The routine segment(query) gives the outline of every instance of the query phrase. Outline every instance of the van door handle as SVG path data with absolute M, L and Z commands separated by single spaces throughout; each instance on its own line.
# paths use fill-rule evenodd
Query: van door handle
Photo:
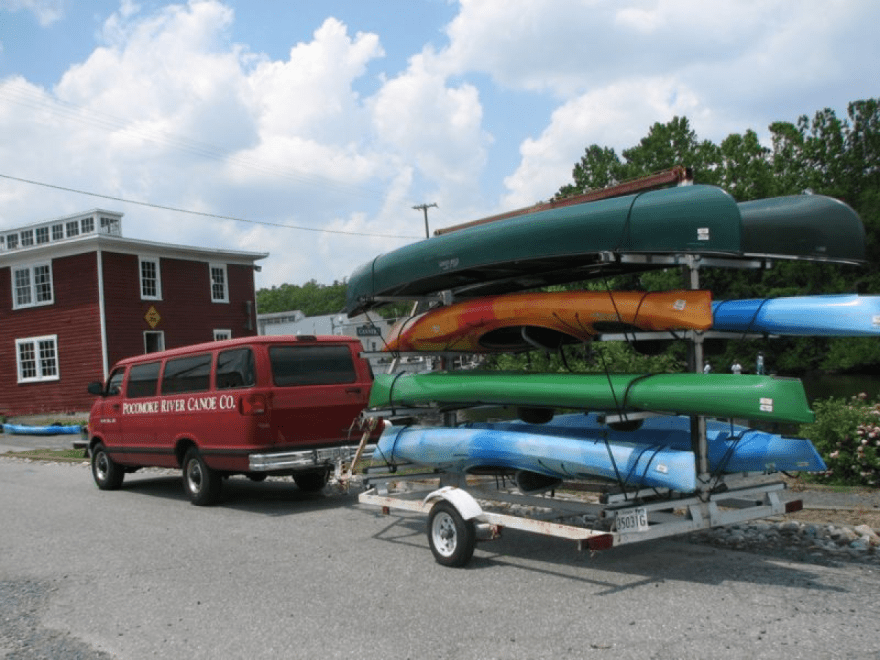
M 356 394 L 360 394 L 363 390 L 360 388 L 346 388 L 345 392 L 348 393 Z

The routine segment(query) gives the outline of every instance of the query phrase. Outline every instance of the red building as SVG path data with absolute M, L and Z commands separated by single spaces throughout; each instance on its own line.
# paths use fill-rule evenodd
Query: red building
M 104 378 L 110 368 L 119 358 L 211 340 L 256 334 L 255 286 L 254 281 L 255 262 L 269 255 L 261 253 L 204 249 L 123 238 L 121 228 L 122 214 L 98 209 L 16 229 L 0 231 L 0 374 L 0 414 L 9 416 L 89 410 L 93 397 L 85 391 L 89 382 Z

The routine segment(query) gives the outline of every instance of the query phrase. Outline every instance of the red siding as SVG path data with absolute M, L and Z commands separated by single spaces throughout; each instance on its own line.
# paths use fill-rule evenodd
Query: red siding
M 11 271 L 9 267 L 0 268 L 0 307 L 2 311 L 2 340 L 0 344 L 0 364 L 6 377 L 0 385 L 0 412 L 9 415 L 69 412 L 87 410 L 94 398 L 85 391 L 89 381 L 101 379 L 103 372 L 97 287 L 96 255 L 93 253 L 51 260 L 55 303 L 51 305 L 12 310 Z M 57 335 L 60 380 L 34 383 L 18 383 L 15 340 L 44 335 Z
M 97 259 L 97 253 L 51 259 L 55 304 L 12 311 L 11 272 L 10 267 L 0 267 L 0 367 L 7 376 L 0 384 L 0 414 L 11 416 L 87 411 L 94 398 L 85 391 L 89 382 L 103 379 Z M 215 329 L 229 329 L 235 338 L 255 334 L 253 269 L 249 266 L 227 266 L 230 303 L 211 303 L 208 264 L 203 262 L 161 258 L 160 265 L 162 300 L 141 300 L 138 256 L 104 251 L 102 255 L 105 315 L 109 367 L 119 359 L 144 352 L 144 330 L 164 331 L 165 347 L 170 348 L 211 340 Z M 60 380 L 22 384 L 17 383 L 15 339 L 57 334 Z M 145 317 L 151 306 L 159 313 L 159 323 L 152 329 Z M 250 301 L 252 320 L 247 324 L 246 303 Z

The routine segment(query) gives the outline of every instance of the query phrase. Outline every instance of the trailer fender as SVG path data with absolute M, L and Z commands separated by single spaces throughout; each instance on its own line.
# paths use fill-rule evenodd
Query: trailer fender
M 475 499 L 466 491 L 453 486 L 446 486 L 430 493 L 423 499 L 423 504 L 427 504 L 439 500 L 446 500 L 455 507 L 464 520 L 471 520 L 483 514 L 482 509 Z

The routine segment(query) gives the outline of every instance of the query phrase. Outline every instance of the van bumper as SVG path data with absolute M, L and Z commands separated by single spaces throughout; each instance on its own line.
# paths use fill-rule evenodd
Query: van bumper
M 249 470 L 253 472 L 261 472 L 332 465 L 342 462 L 350 462 L 355 456 L 358 446 L 340 446 L 301 451 L 249 454 Z M 365 447 L 360 460 L 369 460 L 376 444 L 370 444 Z

